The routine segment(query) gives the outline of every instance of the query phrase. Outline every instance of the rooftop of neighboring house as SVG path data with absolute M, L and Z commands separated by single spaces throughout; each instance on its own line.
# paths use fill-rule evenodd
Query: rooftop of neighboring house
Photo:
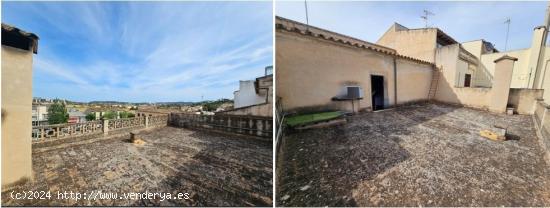
M 499 53 L 500 51 L 494 47 L 494 44 L 490 42 L 483 39 L 478 39 L 470 41 L 462 42 L 462 44 L 466 44 L 474 42 L 481 42 L 482 46 L 483 46 L 483 50 L 482 54 L 491 53 Z
M 409 56 L 405 56 L 400 54 L 394 49 L 348 36 L 309 25 L 292 20 L 277 16 L 276 17 L 276 29 L 289 31 L 290 32 L 294 32 L 303 35 L 308 35 L 313 37 L 320 38 L 338 43 L 361 48 L 398 57 L 399 58 L 410 60 L 418 63 L 427 64 L 433 65 L 433 63 L 415 58 Z
M 3 23 L 1 24 L 2 30 L 1 36 L 2 38 L 2 45 L 4 45 L 24 50 L 28 50 L 33 52 L 33 53 L 37 54 L 38 42 L 39 37 L 32 33 L 24 31 L 16 27 Z
M 68 113 L 70 118 L 71 117 L 84 117 L 87 115 L 79 111 L 70 111 Z
M 404 26 L 398 23 L 394 23 L 388 30 L 394 29 L 397 32 L 402 31 L 406 31 L 425 30 L 433 30 L 437 33 L 436 35 L 438 44 L 445 45 L 449 45 L 459 43 L 458 41 L 457 41 L 453 38 L 440 29 L 435 27 L 415 28 L 411 29 Z

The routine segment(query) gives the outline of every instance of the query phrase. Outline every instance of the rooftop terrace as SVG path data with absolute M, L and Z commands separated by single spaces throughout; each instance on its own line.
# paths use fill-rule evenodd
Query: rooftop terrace
M 483 111 L 446 105 L 429 103 L 403 107 L 378 112 L 361 114 L 349 118 L 347 124 L 328 128 L 303 131 L 287 135 L 282 144 L 277 171 L 278 175 L 277 204 L 283 206 L 550 206 L 550 168 L 544 159 L 544 151 L 536 134 L 531 116 L 493 114 Z M 496 124 L 508 127 L 508 141 L 496 142 L 480 137 L 478 132 Z
M 34 182 L 17 187 L 14 191 L 51 191 L 53 196 L 58 191 L 69 191 L 87 193 L 100 190 L 104 193 L 111 192 L 120 194 L 134 192 L 168 192 L 174 195 L 178 193 L 189 193 L 189 199 L 177 200 L 79 200 L 60 200 L 54 199 L 57 195 L 50 200 L 11 200 L 8 193 L 3 193 L 2 205 L 17 206 L 21 205 L 32 206 L 78 206 L 82 205 L 107 206 L 145 206 L 149 205 L 162 206 L 272 206 L 272 143 L 251 138 L 168 127 L 164 127 L 159 129 L 143 132 L 139 134 L 146 143 L 141 146 L 128 142 L 126 137 L 99 141 L 92 143 L 55 149 L 43 152 L 35 151 L 33 158 Z

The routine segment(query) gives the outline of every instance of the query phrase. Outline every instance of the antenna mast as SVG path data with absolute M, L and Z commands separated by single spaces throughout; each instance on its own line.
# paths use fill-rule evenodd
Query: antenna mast
M 507 24 L 507 29 L 505 43 L 505 50 L 503 51 L 507 51 L 507 46 L 508 42 L 509 32 L 511 21 L 512 20 L 508 17 L 506 21 L 503 23 Z
M 306 19 L 306 24 L 309 25 L 308 14 L 307 0 L 304 0 L 305 9 Z
M 424 15 L 423 16 L 419 16 L 423 19 L 424 19 L 426 29 L 428 26 L 428 21 L 429 15 L 433 15 L 431 16 L 436 15 L 430 11 L 426 10 L 423 10 Z

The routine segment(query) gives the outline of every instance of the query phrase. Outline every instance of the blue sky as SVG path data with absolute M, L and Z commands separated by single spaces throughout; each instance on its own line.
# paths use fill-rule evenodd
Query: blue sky
M 38 54 L 34 57 L 33 82 L 33 97 L 64 98 L 78 101 L 109 100 L 139 102 L 178 101 L 199 101 L 203 95 L 205 99 L 232 98 L 240 80 L 253 79 L 264 74 L 264 67 L 272 64 L 272 2 L 2 2 L 2 22 L 7 23 L 36 34 L 40 37 Z
M 420 28 L 425 26 L 424 21 L 420 17 L 425 9 L 436 14 L 429 17 L 429 25 L 438 27 L 460 42 L 482 39 L 494 43 L 498 50 L 504 51 L 506 31 L 505 20 L 509 17 L 511 21 L 508 45 L 508 50 L 521 49 L 530 47 L 533 29 L 537 26 L 542 25 L 544 21 L 545 10 L 548 3 L 543 1 L 534 2 L 399 2 L 318 2 L 308 1 L 309 24 L 371 42 L 376 42 L 393 23 L 397 22 L 409 28 Z M 304 1 L 298 2 L 276 2 L 276 15 L 306 23 Z

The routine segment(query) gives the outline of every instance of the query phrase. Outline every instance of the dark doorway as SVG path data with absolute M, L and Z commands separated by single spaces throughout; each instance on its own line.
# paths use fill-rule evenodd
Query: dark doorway
M 470 87 L 471 79 L 471 75 L 469 74 L 465 74 L 464 88 L 465 87 Z
M 372 105 L 373 111 L 380 110 L 384 108 L 384 80 L 383 76 L 373 75 L 371 75 L 371 85 Z

